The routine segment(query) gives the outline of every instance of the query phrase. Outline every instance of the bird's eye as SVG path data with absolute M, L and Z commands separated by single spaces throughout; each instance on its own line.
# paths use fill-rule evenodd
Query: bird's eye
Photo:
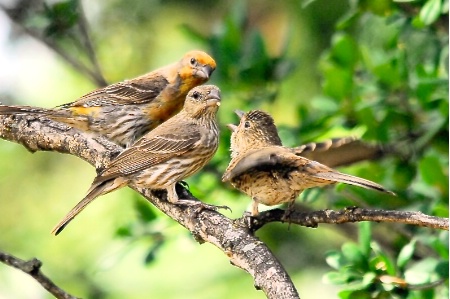
M 193 94 L 193 98 L 197 100 L 200 98 L 200 93 L 195 91 Z
M 247 128 L 248 128 L 252 125 L 249 124 L 251 123 L 247 121 L 244 123 L 244 127 Z
M 191 58 L 190 61 L 190 63 L 191 65 L 195 65 L 197 61 L 196 60 L 195 58 Z

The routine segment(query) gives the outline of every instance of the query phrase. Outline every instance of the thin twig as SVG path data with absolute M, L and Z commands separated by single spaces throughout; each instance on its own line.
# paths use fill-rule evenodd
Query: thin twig
M 427 215 L 421 212 L 365 209 L 356 207 L 350 207 L 339 211 L 325 210 L 306 212 L 294 211 L 289 214 L 288 219 L 285 218 L 285 211 L 280 209 L 275 209 L 267 211 L 261 212 L 258 217 L 245 217 L 241 219 L 249 224 L 252 230 L 256 230 L 268 223 L 273 222 L 286 222 L 303 226 L 312 227 L 317 227 L 319 223 L 337 224 L 366 221 L 379 222 L 387 222 L 400 223 L 444 230 L 449 230 L 449 219 Z
M 87 51 L 88 56 L 94 68 L 94 72 L 96 73 L 99 80 L 102 81 L 100 86 L 107 86 L 108 84 L 103 75 L 95 52 L 92 43 L 89 33 L 88 27 L 88 23 L 86 18 L 82 4 L 82 1 L 79 1 L 78 5 L 79 21 L 79 25 L 84 45 Z
M 20 30 L 24 33 L 37 40 L 59 55 L 76 70 L 85 75 L 98 86 L 105 86 L 106 83 L 102 75 L 97 73 L 93 71 L 87 67 L 80 61 L 71 56 L 57 45 L 55 42 L 43 36 L 34 30 L 28 28 L 19 22 L 16 21 L 4 5 L 0 4 L 0 9 L 3 10 L 13 24 Z
M 28 261 L 25 261 L 4 252 L 0 252 L 0 262 L 20 270 L 28 274 L 32 277 L 38 282 L 49 292 L 54 296 L 59 299 L 77 299 L 78 297 L 71 295 L 63 290 L 51 281 L 48 277 L 44 275 L 41 271 L 42 262 L 35 258 Z

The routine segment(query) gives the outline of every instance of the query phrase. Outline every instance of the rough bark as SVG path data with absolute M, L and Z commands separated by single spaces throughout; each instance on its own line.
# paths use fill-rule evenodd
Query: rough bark
M 166 192 L 141 189 L 131 185 L 129 186 L 141 194 L 159 209 L 189 230 L 199 241 L 213 244 L 225 253 L 230 260 L 232 264 L 247 271 L 254 279 L 256 288 L 262 290 L 268 298 L 300 298 L 294 285 L 286 271 L 266 245 L 253 235 L 247 227 L 235 225 L 234 221 L 217 212 L 205 209 L 199 211 L 196 206 L 188 207 L 180 205 L 174 205 L 166 201 Z M 17 115 L 13 116 L 0 116 L 0 138 L 21 144 L 31 151 L 44 150 L 70 154 L 79 157 L 93 165 L 98 169 L 106 166 L 112 158 L 116 156 L 122 149 L 118 146 L 102 138 L 89 135 L 64 125 L 42 118 L 32 116 Z M 184 192 L 183 198 L 192 196 L 181 187 L 179 193 Z

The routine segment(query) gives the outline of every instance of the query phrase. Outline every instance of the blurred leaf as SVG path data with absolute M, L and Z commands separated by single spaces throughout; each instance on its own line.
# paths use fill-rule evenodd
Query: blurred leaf
M 117 227 L 116 233 L 115 231 L 116 236 L 121 237 L 128 237 L 132 236 L 131 226 L 122 226 L 118 228 Z
M 340 65 L 346 67 L 353 67 L 358 60 L 358 49 L 356 44 L 354 40 L 350 35 L 346 34 L 338 33 L 333 36 L 332 45 L 332 49 L 331 54 L 334 60 Z
M 397 266 L 401 269 L 403 269 L 410 260 L 413 254 L 415 249 L 416 241 L 414 238 L 411 242 L 404 246 L 400 252 L 397 259 Z
M 405 279 L 407 283 L 414 285 L 426 284 L 430 283 L 439 278 L 435 271 L 439 263 L 435 258 L 428 257 L 418 262 L 409 268 L 405 272 Z
M 340 299 L 370 299 L 372 298 L 370 294 L 368 292 L 360 290 L 345 290 L 338 293 Z
M 371 246 L 377 256 L 371 261 L 371 269 L 379 271 L 381 273 L 386 273 L 391 276 L 393 276 L 397 275 L 394 261 L 385 253 L 384 253 L 376 242 L 372 242 Z
M 429 25 L 436 21 L 439 17 L 441 13 L 441 0 L 428 0 L 422 8 L 419 15 L 421 20 L 425 25 Z
M 345 284 L 349 281 L 349 277 L 340 272 L 327 272 L 323 277 L 323 281 L 326 283 L 338 285 Z
M 382 16 L 388 16 L 391 11 L 391 0 L 360 0 L 360 4 L 363 8 L 372 12 L 375 14 Z
M 331 251 L 326 254 L 326 261 L 329 266 L 337 270 L 338 270 L 344 265 L 344 261 L 343 257 L 340 252 L 336 251 Z
M 75 25 L 78 21 L 78 7 L 79 5 L 78 0 L 66 0 L 68 1 L 63 1 L 50 5 L 45 5 L 46 17 L 50 20 L 50 24 L 48 26 L 45 31 L 47 36 L 57 35 L 61 36 L 67 33 L 67 31 Z
M 365 273 L 362 280 L 362 284 L 364 287 L 368 287 L 373 284 L 377 276 L 376 273 L 372 272 L 369 272 Z
M 142 200 L 142 198 L 138 198 L 140 199 L 135 200 L 135 206 L 136 210 L 138 213 L 138 218 L 143 221 L 148 223 L 154 221 L 157 217 L 157 215 L 153 209 L 149 204 L 147 201 Z
M 371 223 L 365 221 L 363 222 L 358 223 L 358 227 L 359 235 L 358 233 L 359 239 L 359 246 L 363 255 L 364 255 L 366 259 L 368 259 L 370 255 L 371 249 L 371 241 L 372 237 L 371 228 Z
M 359 247 L 359 246 L 354 243 L 346 242 L 342 247 L 342 253 L 345 258 L 352 264 L 359 268 L 366 269 L 365 264 L 366 266 L 366 258 Z
M 448 178 L 443 172 L 443 166 L 441 162 L 437 156 L 432 154 L 428 154 L 419 161 L 419 167 L 421 178 L 428 184 L 434 186 L 445 186 L 448 182 Z

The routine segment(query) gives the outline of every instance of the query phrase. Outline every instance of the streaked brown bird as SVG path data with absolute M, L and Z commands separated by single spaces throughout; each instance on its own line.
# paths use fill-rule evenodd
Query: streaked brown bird
M 272 117 L 263 111 L 254 110 L 247 113 L 236 111 L 240 119 L 239 126 L 228 125 L 232 131 L 231 142 L 231 160 L 222 178 L 224 182 L 228 181 L 237 189 L 250 196 L 253 201 L 251 214 L 256 217 L 259 213 L 258 208 L 259 203 L 270 206 L 289 202 L 287 213 L 291 210 L 296 199 L 302 191 L 309 188 L 325 186 L 339 182 L 393 194 L 382 186 L 371 181 L 339 172 L 317 162 L 308 159 L 296 154 L 296 150 L 282 146 L 282 143 Z
M 0 105 L 0 114 L 37 114 L 56 121 L 64 123 L 83 131 L 102 135 L 117 144 L 126 147 L 134 143 L 137 139 L 156 127 L 180 111 L 189 90 L 208 81 L 216 66 L 215 60 L 203 51 L 190 51 L 178 62 L 168 65 L 136 78 L 113 84 L 93 91 L 73 102 L 51 109 L 40 108 L 27 106 L 8 106 Z
M 145 135 L 134 144 L 121 153 L 103 170 L 95 178 L 85 198 L 76 205 L 52 231 L 56 235 L 91 202 L 99 196 L 108 193 L 125 186 L 131 182 L 138 187 L 156 189 L 167 189 L 169 202 L 177 204 L 178 198 L 175 188 L 176 183 L 194 174 L 210 161 L 217 149 L 219 132 L 216 120 L 216 114 L 220 105 L 220 89 L 213 85 L 197 86 L 188 93 L 183 109 L 176 115 Z

